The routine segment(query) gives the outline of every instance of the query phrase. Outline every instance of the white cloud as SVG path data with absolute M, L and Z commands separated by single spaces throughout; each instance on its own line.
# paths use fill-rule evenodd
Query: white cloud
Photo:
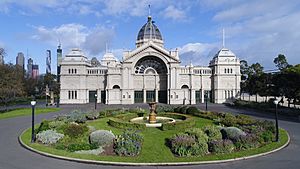
M 217 46 L 216 44 L 200 43 L 188 43 L 181 47 L 178 47 L 180 59 L 183 65 L 188 65 L 191 61 L 193 65 L 196 65 L 207 66 L 209 62 L 217 51 Z
M 182 20 L 186 19 L 186 14 L 184 10 L 181 10 L 177 8 L 172 5 L 171 5 L 167 7 L 163 12 L 164 17 L 168 19 L 177 20 Z
M 49 28 L 42 26 L 35 27 L 36 33 L 31 36 L 32 39 L 47 43 L 53 46 L 57 45 L 59 40 L 60 40 L 64 48 L 71 48 L 78 47 L 82 48 L 87 51 L 88 54 L 94 55 L 98 54 L 105 49 L 105 44 L 110 43 L 113 39 L 115 34 L 114 29 L 100 26 L 99 25 L 93 28 L 88 28 L 80 24 L 76 24 L 72 23 L 73 24 L 64 24 L 58 27 Z

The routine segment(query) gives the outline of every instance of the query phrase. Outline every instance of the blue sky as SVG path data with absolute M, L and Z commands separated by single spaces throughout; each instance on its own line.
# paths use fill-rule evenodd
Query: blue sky
M 279 0 L 267 0 L 263 1 L 257 0 L 214 0 L 189 0 L 181 1 L 159 0 L 40 0 L 0 0 L 0 17 L 1 21 L 0 38 L 0 46 L 6 48 L 5 62 L 15 63 L 15 58 L 18 52 L 24 52 L 27 61 L 30 56 L 40 67 L 40 73 L 45 73 L 46 49 L 52 50 L 52 70 L 55 70 L 56 60 L 56 48 L 60 39 L 63 49 L 63 54 L 67 54 L 72 47 L 80 47 L 89 58 L 96 57 L 100 60 L 105 50 L 106 42 L 117 58 L 122 59 L 122 50 L 131 50 L 135 48 L 135 42 L 138 31 L 147 20 L 148 10 L 148 4 L 151 4 L 151 15 L 162 34 L 167 49 L 179 48 L 180 56 L 183 65 L 191 62 L 195 65 L 207 65 L 216 51 L 222 47 L 222 29 L 226 29 L 226 47 L 232 50 L 240 59 L 245 59 L 250 63 L 261 62 L 266 69 L 274 69 L 273 59 L 280 53 L 285 54 L 290 64 L 299 64 L 300 42 L 300 0 L 294 0 L 285 1 Z

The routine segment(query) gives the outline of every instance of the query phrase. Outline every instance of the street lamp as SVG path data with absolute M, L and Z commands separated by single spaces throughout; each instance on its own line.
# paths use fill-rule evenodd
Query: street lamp
M 206 110 L 207 112 L 207 108 L 208 96 L 208 92 L 206 90 L 205 95 L 205 100 L 206 106 Z
M 34 113 L 36 102 L 34 99 L 32 102 L 31 100 L 32 112 L 32 133 L 31 142 L 34 143 L 35 141 L 34 125 Z
M 279 136 L 278 121 L 278 105 L 279 101 L 278 100 L 274 100 L 274 104 L 276 105 L 275 113 L 276 127 L 276 142 L 280 141 L 279 140 Z
M 97 108 L 97 94 L 95 94 L 95 111 Z

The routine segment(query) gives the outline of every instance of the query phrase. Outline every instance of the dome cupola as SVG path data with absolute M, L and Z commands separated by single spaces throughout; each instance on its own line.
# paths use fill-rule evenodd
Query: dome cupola
M 154 23 L 155 23 L 152 19 L 152 18 L 149 14 L 147 23 L 143 25 L 139 32 L 137 37 L 136 46 L 137 48 L 150 41 L 152 41 L 160 46 L 164 47 L 163 46 L 163 41 L 162 36 L 158 28 Z

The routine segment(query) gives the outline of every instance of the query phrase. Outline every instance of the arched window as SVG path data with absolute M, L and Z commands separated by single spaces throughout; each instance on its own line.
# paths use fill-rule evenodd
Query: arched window
M 232 67 L 230 70 L 230 73 L 233 73 Z
M 115 85 L 114 84 L 113 89 L 120 89 L 120 86 L 119 85 Z
M 183 89 L 188 89 L 190 88 L 186 85 L 184 85 L 180 88 Z
M 224 72 L 227 73 L 227 69 L 225 68 Z

